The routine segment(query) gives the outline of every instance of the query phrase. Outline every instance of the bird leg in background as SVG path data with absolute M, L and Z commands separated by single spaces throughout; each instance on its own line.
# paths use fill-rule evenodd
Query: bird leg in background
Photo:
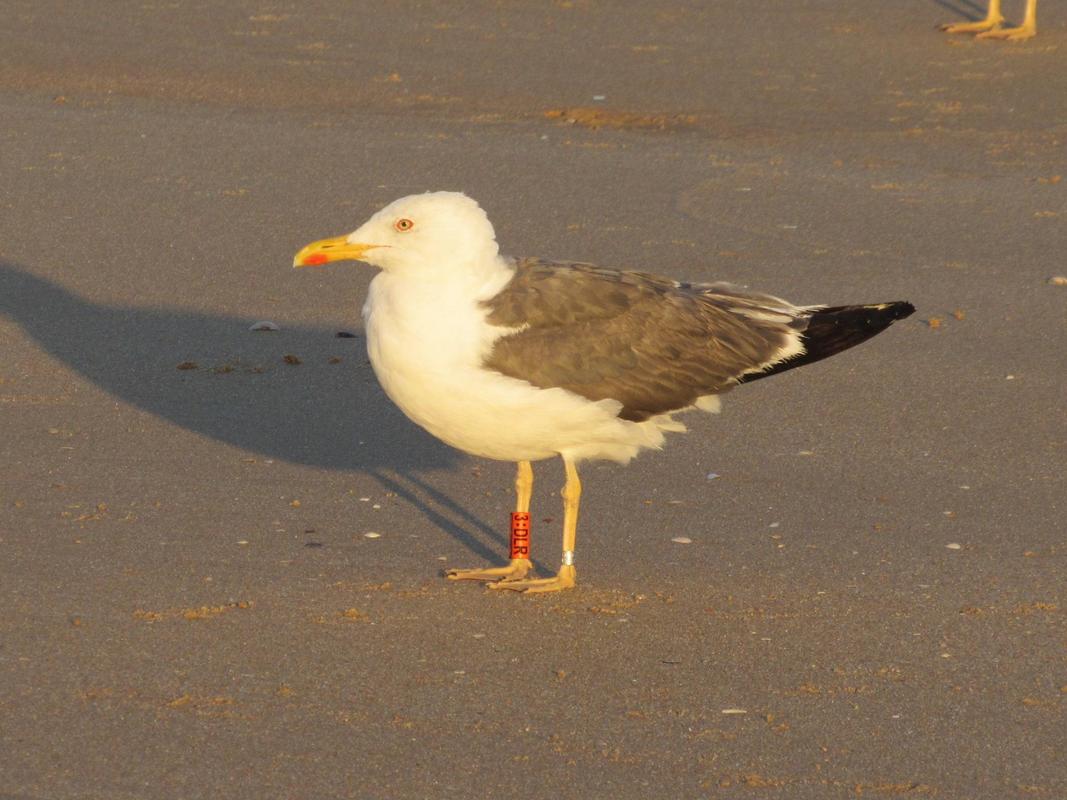
M 529 512 L 533 482 L 533 471 L 529 461 L 520 461 L 517 465 L 515 484 L 516 496 L 516 511 L 511 514 L 510 548 L 510 564 L 505 567 L 480 569 L 453 569 L 448 571 L 447 578 L 454 580 L 473 580 L 492 581 L 522 579 L 532 567 L 530 559 L 530 519 Z
M 989 0 L 989 4 L 986 18 L 980 22 L 968 23 L 946 24 L 939 27 L 942 31 L 950 33 L 975 33 L 991 31 L 999 28 L 1005 19 L 1001 13 L 1001 0 Z
M 565 458 L 566 483 L 561 493 L 564 503 L 563 562 L 556 577 L 542 579 L 504 580 L 491 584 L 489 588 L 531 592 L 551 592 L 573 587 L 576 582 L 576 571 L 574 565 L 574 554 L 581 485 L 576 467 L 570 460 Z
M 1036 10 L 1037 0 L 1027 0 L 1022 26 L 1007 28 L 1000 27 L 978 34 L 977 39 L 1003 39 L 1011 41 L 1019 41 L 1031 38 L 1036 35 Z

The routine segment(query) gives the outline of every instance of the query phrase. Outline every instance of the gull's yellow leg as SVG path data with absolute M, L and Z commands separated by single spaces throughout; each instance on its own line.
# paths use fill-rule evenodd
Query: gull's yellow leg
M 989 4 L 986 18 L 980 22 L 968 23 L 946 24 L 939 27 L 942 31 L 950 33 L 976 33 L 992 31 L 998 29 L 1004 21 L 1001 11 L 1001 0 L 989 0 Z
M 529 555 L 529 512 L 533 482 L 533 471 L 529 461 L 520 461 L 517 465 L 515 484 L 516 496 L 516 512 L 512 517 L 511 558 L 508 566 L 496 568 L 474 569 L 451 569 L 447 574 L 448 578 L 454 580 L 473 580 L 492 581 L 522 579 L 532 567 Z M 516 529 L 516 523 L 525 515 L 525 536 L 522 536 L 522 528 Z
M 488 585 L 494 589 L 506 589 L 527 592 L 544 592 L 557 591 L 575 586 L 576 580 L 576 571 L 574 565 L 574 555 L 581 486 L 577 470 L 573 462 L 565 457 L 566 483 L 561 493 L 564 501 L 563 562 L 556 577 L 541 579 L 506 580 Z
M 1027 0 L 1022 26 L 1007 28 L 1000 27 L 977 35 L 978 39 L 1001 39 L 1011 41 L 1022 41 L 1033 37 L 1037 34 L 1036 23 L 1036 12 L 1037 0 Z

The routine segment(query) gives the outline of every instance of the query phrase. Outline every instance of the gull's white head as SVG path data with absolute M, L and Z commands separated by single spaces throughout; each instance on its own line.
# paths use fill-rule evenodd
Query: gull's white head
M 462 193 L 441 191 L 403 197 L 387 205 L 349 235 L 313 242 L 299 251 L 294 260 L 294 267 L 317 266 L 340 260 L 359 260 L 391 272 L 402 272 L 427 276 L 444 271 L 493 263 L 498 253 L 494 230 L 486 214 L 476 202 Z

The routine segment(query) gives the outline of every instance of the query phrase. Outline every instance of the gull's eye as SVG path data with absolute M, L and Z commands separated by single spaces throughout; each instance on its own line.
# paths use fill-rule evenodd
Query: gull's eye
M 405 232 L 409 231 L 414 227 L 414 223 L 411 219 L 405 218 L 399 218 L 394 224 L 394 228 L 399 232 Z

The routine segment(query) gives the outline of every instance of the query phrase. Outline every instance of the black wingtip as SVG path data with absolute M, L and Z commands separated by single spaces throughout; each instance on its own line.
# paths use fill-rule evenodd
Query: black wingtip
M 915 307 L 908 301 L 895 301 L 886 303 L 822 308 L 814 311 L 802 336 L 804 353 L 773 365 L 762 372 L 746 375 L 739 382 L 748 382 L 821 360 L 855 346 L 880 333 L 896 321 L 907 317 L 915 312 Z
M 883 305 L 889 316 L 893 321 L 905 318 L 911 315 L 915 312 L 915 308 L 910 302 L 904 301 L 894 301 Z

